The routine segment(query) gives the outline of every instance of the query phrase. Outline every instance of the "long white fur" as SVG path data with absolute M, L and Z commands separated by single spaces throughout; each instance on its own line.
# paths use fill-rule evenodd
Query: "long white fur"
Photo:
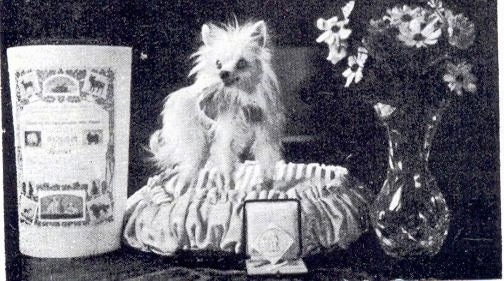
M 188 76 L 195 76 L 194 84 L 174 92 L 168 96 L 162 112 L 163 126 L 151 136 L 150 149 L 158 166 L 162 169 L 177 169 L 185 185 L 195 179 L 200 168 L 217 169 L 221 174 L 226 184 L 229 184 L 241 152 L 248 148 L 261 165 L 265 177 L 272 178 L 276 161 L 281 160 L 281 147 L 280 143 L 284 120 L 283 107 L 279 100 L 279 84 L 271 66 L 271 54 L 266 26 L 263 20 L 255 23 L 225 25 L 221 27 L 211 24 L 202 26 L 202 38 L 204 43 L 194 55 L 195 65 Z M 230 71 L 233 79 L 238 77 L 236 84 L 225 86 L 219 76 L 219 72 L 224 70 Z M 248 119 L 246 113 L 249 108 L 260 109 L 260 121 Z M 247 62 L 246 69 L 238 69 L 236 64 L 243 57 Z M 217 60 L 223 68 L 217 69 Z

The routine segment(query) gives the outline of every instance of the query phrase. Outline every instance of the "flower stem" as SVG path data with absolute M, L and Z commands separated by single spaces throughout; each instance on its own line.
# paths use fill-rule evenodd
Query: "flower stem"
M 429 151 L 433 140 L 439 127 L 443 114 L 450 105 L 452 99 L 448 98 L 442 100 L 438 107 L 431 110 L 427 116 L 427 128 L 424 137 L 424 145 L 423 149 L 425 160 L 428 160 L 429 155 Z
M 421 73 L 423 75 L 427 74 L 427 73 L 430 69 L 431 68 L 439 63 L 452 58 L 448 53 L 445 53 L 444 55 L 437 58 L 428 63 L 427 65 Z

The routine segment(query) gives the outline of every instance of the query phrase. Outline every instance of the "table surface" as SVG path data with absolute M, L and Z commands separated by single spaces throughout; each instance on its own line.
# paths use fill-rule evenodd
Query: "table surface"
M 243 280 L 247 279 L 245 268 L 245 257 L 231 254 L 199 253 L 183 253 L 170 257 L 141 252 L 124 246 L 118 251 L 94 257 L 61 259 L 50 259 L 32 258 L 18 254 L 8 265 L 9 280 L 155 280 Z M 439 255 L 430 258 L 426 257 L 407 260 L 397 260 L 386 256 L 380 249 L 374 236 L 369 231 L 346 250 L 334 250 L 330 252 L 318 254 L 304 259 L 310 271 L 307 275 L 281 277 L 286 280 L 365 280 L 401 278 L 410 279 L 426 278 L 445 279 L 467 279 L 476 276 L 480 279 L 500 278 L 500 265 L 492 241 L 461 239 L 446 243 Z M 265 279 L 278 279 L 273 276 Z

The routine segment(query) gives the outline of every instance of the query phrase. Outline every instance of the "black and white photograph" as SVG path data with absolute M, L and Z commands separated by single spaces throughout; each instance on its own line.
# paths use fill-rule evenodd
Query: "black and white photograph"
M 41 131 L 25 131 L 24 136 L 25 146 L 28 147 L 40 147 L 42 139 L 41 138 Z
M 110 0 L 102 1 L 5 0 L 0 2 L 0 78 L 2 107 L 3 227 L 0 280 L 453 280 L 500 280 L 502 276 L 502 241 L 498 33 L 497 0 L 372 0 L 131 1 Z M 59 147 L 43 148 L 41 132 L 32 129 L 34 124 L 46 124 L 46 136 L 65 131 L 79 132 L 82 141 Z
M 83 135 L 86 136 L 82 139 L 84 139 L 84 143 L 88 145 L 97 145 L 101 143 L 102 143 L 103 136 L 103 131 L 101 130 L 84 130 Z
M 39 217 L 40 221 L 55 221 L 68 219 L 77 220 L 82 220 L 85 218 L 83 206 L 84 199 L 82 193 L 76 192 L 70 192 L 60 193 L 52 191 L 48 192 L 47 191 L 39 193 L 40 210 Z

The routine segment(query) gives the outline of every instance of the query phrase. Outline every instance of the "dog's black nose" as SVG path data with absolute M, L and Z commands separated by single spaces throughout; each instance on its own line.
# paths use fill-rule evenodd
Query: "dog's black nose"
M 230 72 L 228 71 L 221 71 L 220 74 L 219 73 L 221 79 L 224 80 L 229 79 L 230 77 Z

